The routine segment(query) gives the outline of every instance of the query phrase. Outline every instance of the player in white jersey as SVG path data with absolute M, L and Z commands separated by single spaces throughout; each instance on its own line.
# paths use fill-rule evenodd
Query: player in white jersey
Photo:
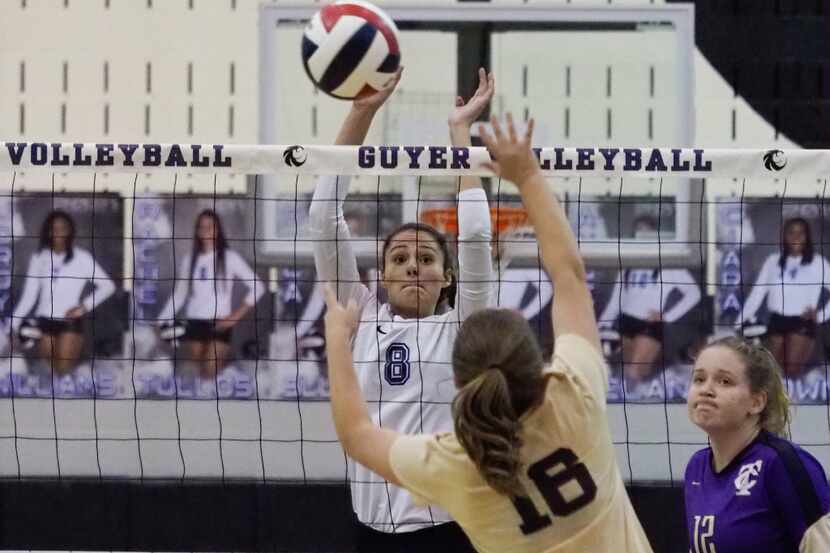
M 349 229 L 343 216 L 343 203 L 349 190 L 347 178 L 320 178 L 315 190 L 310 211 L 310 227 L 318 276 L 322 282 L 332 283 L 342 301 L 354 300 L 361 308 L 361 324 L 353 345 L 361 390 L 370 403 L 372 420 L 385 428 L 408 433 L 446 431 L 452 428 L 450 403 L 454 393 L 450 358 L 452 345 L 462 321 L 472 313 L 488 305 L 492 286 L 491 225 L 487 199 L 478 178 L 461 177 L 458 196 L 459 243 L 457 279 L 446 237 L 430 226 L 418 223 L 406 223 L 389 234 L 382 246 L 381 283 L 388 296 L 388 303 L 380 304 L 377 297 L 360 281 L 357 264 L 349 240 Z M 361 550 L 406 548 L 408 544 L 431 541 L 424 536 L 441 532 L 457 535 L 458 547 L 470 547 L 458 526 L 442 524 L 451 521 L 447 514 L 437 509 L 415 505 L 408 492 L 384 480 L 364 466 L 350 461 L 349 470 L 353 507 L 358 521 L 373 530 L 361 529 Z M 453 146 L 470 146 L 470 127 L 492 98 L 495 79 L 481 69 L 478 90 L 467 103 L 459 97 L 449 119 Z M 362 144 L 375 113 L 398 84 L 400 73 L 376 95 L 356 100 L 338 135 L 336 144 Z M 389 542 L 381 533 L 395 533 L 397 537 Z M 457 280 L 457 296 L 449 296 Z M 441 523 L 440 531 L 429 528 Z
M 183 340 L 188 348 L 187 357 L 199 366 L 200 375 L 205 378 L 212 378 L 224 367 L 230 347 L 232 329 L 254 306 L 264 293 L 264 285 L 244 259 L 228 246 L 220 218 L 216 212 L 206 208 L 198 216 L 195 223 L 192 252 L 183 258 L 177 273 L 177 282 L 173 294 L 159 315 L 161 325 L 172 324 L 177 314 L 184 308 L 186 322 Z M 239 306 L 232 308 L 233 282 L 239 280 L 247 289 L 247 294 Z
M 772 254 L 765 260 L 754 286 L 744 305 L 740 322 L 746 323 L 755 321 L 758 311 L 765 300 L 769 318 L 767 325 L 767 346 L 789 377 L 801 375 L 813 354 L 816 338 L 816 324 L 827 322 L 830 317 L 830 301 L 820 305 L 824 289 L 830 289 L 830 265 L 823 256 L 815 252 L 808 222 L 803 217 L 786 220 L 782 231 L 781 252 Z
M 600 329 L 610 329 L 616 325 L 622 338 L 622 353 L 625 376 L 634 381 L 641 381 L 650 377 L 662 352 L 664 323 L 674 323 L 689 312 L 701 300 L 701 291 L 690 272 L 685 269 L 628 268 L 618 274 L 611 297 L 599 319 Z M 639 216 L 635 222 L 635 233 L 657 233 L 657 222 L 652 216 Z M 679 296 L 670 306 L 669 299 Z
M 509 115 L 506 130 L 493 118 L 493 137 L 482 128 L 482 139 L 496 161 L 488 164 L 496 174 L 517 184 L 538 238 L 541 260 L 554 286 L 552 316 L 556 343 L 552 365 L 547 368 L 529 325 L 512 309 L 486 309 L 468 316 L 455 341 L 452 358 L 454 382 L 458 390 L 453 402 L 454 432 L 408 435 L 378 426 L 371 418 L 352 359 L 351 342 L 364 316 L 353 298 L 344 309 L 330 288 L 327 292 L 326 334 L 333 415 L 337 434 L 347 454 L 392 482 L 404 486 L 422 503 L 444 507 L 463 528 L 479 552 L 648 553 L 652 550 L 630 504 L 617 463 L 606 412 L 607 368 L 603 358 L 585 268 L 563 209 L 551 192 L 531 148 L 532 120 L 520 138 Z
M 84 340 L 82 318 L 114 293 L 115 285 L 106 272 L 94 259 L 88 251 L 75 245 L 75 223 L 69 214 L 60 210 L 53 210 L 46 218 L 41 228 L 39 248 L 30 260 L 21 296 L 16 304 L 12 319 L 12 328 L 15 332 L 20 331 L 21 337 L 37 337 L 37 347 L 39 355 L 49 362 L 54 374 L 65 374 L 75 366 L 81 354 Z M 26 320 L 34 307 L 35 322 Z M 90 283 L 93 290 L 84 297 L 84 292 Z

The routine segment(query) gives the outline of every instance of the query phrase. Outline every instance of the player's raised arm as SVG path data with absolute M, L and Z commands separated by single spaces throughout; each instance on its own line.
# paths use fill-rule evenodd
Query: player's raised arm
M 547 185 L 531 148 L 533 120 L 529 120 L 524 136 L 517 136 L 512 117 L 508 114 L 504 130 L 496 118 L 492 118 L 493 135 L 481 128 L 482 139 L 495 160 L 488 165 L 498 175 L 515 183 L 519 189 L 537 236 L 543 266 L 548 273 L 554 286 L 553 311 L 554 337 L 568 334 L 576 334 L 586 339 L 599 350 L 600 346 L 592 299 L 587 285 L 585 267 L 577 246 L 575 237 L 562 207 Z
M 448 119 L 449 130 L 452 145 L 458 147 L 472 147 L 471 127 L 489 104 L 495 92 L 495 78 L 492 72 L 488 74 L 484 68 L 480 68 L 478 72 L 479 78 L 479 84 L 476 92 L 466 103 L 460 95 L 455 99 L 455 106 Z M 476 176 L 461 176 L 459 191 L 475 188 L 481 188 L 481 178 Z
M 492 234 L 489 205 L 479 177 L 475 176 L 461 176 L 458 197 L 458 223 L 459 227 L 458 258 L 459 269 L 457 298 L 455 304 L 459 318 L 463 320 L 475 311 L 488 307 L 492 290 L 492 283 L 494 279 L 490 245 Z M 479 87 L 467 103 L 460 96 L 456 98 L 455 106 L 448 119 L 450 135 L 453 146 L 470 147 L 472 143 L 470 128 L 489 104 L 495 91 L 495 78 L 480 67 L 479 72 Z
M 316 184 L 309 211 L 309 231 L 312 237 L 317 279 L 324 283 L 336 283 L 337 296 L 344 300 L 355 296 L 356 292 L 361 288 L 356 258 L 349 241 L 350 233 L 344 215 L 343 204 L 349 191 L 349 178 L 341 176 L 328 176 L 319 178 Z M 376 113 L 391 95 L 401 78 L 403 68 L 400 68 L 392 79 L 378 92 L 356 99 L 342 124 L 335 140 L 335 145 L 359 145 L 363 143 Z
M 346 454 L 357 462 L 378 474 L 391 483 L 400 485 L 390 463 L 390 451 L 393 443 L 398 436 L 396 432 L 380 428 L 370 418 L 366 402 L 356 376 L 351 347 L 351 340 L 357 329 L 359 322 L 359 308 L 356 302 L 351 299 L 345 308 L 339 303 L 331 286 L 326 286 L 325 291 L 327 310 L 325 317 L 325 332 L 330 384 L 331 407 L 337 435 Z

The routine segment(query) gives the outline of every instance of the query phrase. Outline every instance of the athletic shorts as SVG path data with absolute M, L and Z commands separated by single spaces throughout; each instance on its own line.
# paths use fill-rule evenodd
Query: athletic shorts
M 644 320 L 624 314 L 621 314 L 619 321 L 619 331 L 622 336 L 631 338 L 640 335 L 644 335 L 649 336 L 657 340 L 662 342 L 663 338 L 663 323 Z
M 812 337 L 816 337 L 816 322 L 799 316 L 786 316 L 776 313 L 772 313 L 767 326 L 767 333 L 776 335 L 795 334 Z
M 216 321 L 212 320 L 197 320 L 191 319 L 186 321 L 185 326 L 185 333 L 182 339 L 186 341 L 219 341 L 227 343 L 231 342 L 231 329 L 218 331 L 215 329 Z
M 55 335 L 63 333 L 83 333 L 83 329 L 82 322 L 80 318 L 71 319 L 67 318 L 58 319 L 42 317 L 37 317 L 37 325 L 43 334 L 48 335 Z

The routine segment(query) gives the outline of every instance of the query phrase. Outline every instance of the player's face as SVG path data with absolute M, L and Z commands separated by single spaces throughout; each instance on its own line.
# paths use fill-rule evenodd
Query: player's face
M 391 240 L 385 257 L 383 284 L 389 294 L 389 301 L 396 313 L 405 317 L 424 317 L 434 314 L 441 291 L 451 283 L 445 271 L 445 261 L 439 244 L 429 233 L 412 229 L 401 232 Z
M 202 216 L 199 220 L 197 231 L 197 235 L 201 242 L 203 247 L 213 249 L 216 237 L 216 225 L 212 216 Z
M 799 223 L 793 223 L 788 226 L 785 233 L 785 238 L 790 254 L 798 255 L 802 253 L 806 242 L 806 230 L 803 224 Z
M 51 238 L 52 249 L 56 251 L 62 251 L 66 249 L 71 233 L 71 228 L 68 222 L 63 217 L 57 217 L 52 221 L 50 238 Z
M 709 434 L 733 431 L 741 428 L 748 424 L 755 424 L 766 403 L 765 394 L 752 392 L 747 378 L 745 365 L 740 356 L 727 347 L 714 346 L 704 349 L 698 357 L 694 365 L 687 405 L 691 421 Z

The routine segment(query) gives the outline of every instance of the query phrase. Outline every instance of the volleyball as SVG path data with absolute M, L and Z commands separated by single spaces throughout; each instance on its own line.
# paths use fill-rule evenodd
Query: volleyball
M 400 64 L 400 55 L 398 31 L 392 19 L 380 9 L 370 3 L 357 0 L 340 0 L 323 8 L 314 15 L 304 32 L 302 43 L 302 57 L 305 71 L 317 87 L 327 94 L 336 98 L 349 100 L 377 91 L 393 76 Z

